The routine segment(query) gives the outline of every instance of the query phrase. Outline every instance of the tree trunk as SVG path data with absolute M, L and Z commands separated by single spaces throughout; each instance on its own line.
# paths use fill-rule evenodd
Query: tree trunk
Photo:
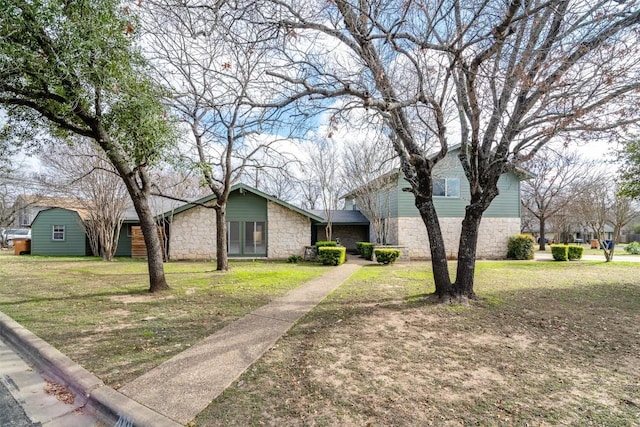
M 170 289 L 166 280 L 163 263 L 164 262 L 163 251 L 157 225 L 152 211 L 146 197 L 138 192 L 130 192 L 132 201 L 138 216 L 146 247 L 150 285 L 149 292 L 156 292 Z
M 456 277 L 456 281 L 454 285 L 454 296 L 458 298 L 475 298 L 474 289 L 474 279 L 476 255 L 479 233 L 479 229 L 483 212 L 480 207 L 476 207 L 472 204 L 466 207 L 465 217 L 462 223 L 458 254 L 458 263 Z
M 437 214 L 432 200 L 428 198 L 416 195 L 415 199 L 415 203 L 420 213 L 427 230 L 432 261 L 432 268 L 436 290 L 434 291 L 440 298 L 444 298 L 451 294 L 452 290 L 452 286 L 448 269 L 448 264 L 444 242 Z
M 539 250 L 541 251 L 545 251 L 546 249 L 545 236 L 546 229 L 545 231 L 546 220 L 544 216 L 541 216 L 539 220 L 539 229 L 540 227 L 539 234 Z
M 216 217 L 216 269 L 219 271 L 229 271 L 227 247 L 227 234 L 226 211 L 226 203 L 221 205 L 219 204 L 215 207 Z

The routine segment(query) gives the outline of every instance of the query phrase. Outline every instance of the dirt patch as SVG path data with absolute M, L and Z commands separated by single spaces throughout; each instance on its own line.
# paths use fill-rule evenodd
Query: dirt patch
M 477 425 L 635 425 L 640 416 L 640 356 L 640 336 L 634 327 L 640 320 L 639 305 L 629 303 L 630 298 L 636 301 L 638 289 L 612 297 L 609 293 L 624 292 L 624 286 L 615 290 L 609 284 L 600 288 L 576 289 L 560 294 L 557 289 L 525 291 L 503 297 L 510 303 L 491 304 L 484 301 L 472 302 L 466 307 L 410 302 L 405 296 L 416 294 L 384 279 L 373 286 L 370 281 L 357 288 L 341 288 L 342 294 L 332 296 L 302 321 L 249 371 L 241 377 L 242 385 L 228 390 L 197 418 L 197 426 L 244 425 L 415 425 L 454 426 Z
M 110 301 L 119 302 L 125 304 L 146 303 L 150 302 L 177 298 L 173 295 L 161 296 L 150 294 L 145 295 L 118 295 L 110 297 Z

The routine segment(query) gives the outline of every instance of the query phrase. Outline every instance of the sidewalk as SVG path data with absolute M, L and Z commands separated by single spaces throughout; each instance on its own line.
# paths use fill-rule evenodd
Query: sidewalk
M 23 412 L 8 425 L 27 425 L 47 427 L 95 427 L 110 427 L 118 422 L 139 427 L 180 427 L 178 423 L 138 403 L 104 384 L 100 379 L 4 314 L 0 312 L 0 378 L 4 389 L 12 395 L 14 402 L 7 402 L 15 409 L 15 405 L 19 405 Z M 63 403 L 44 392 L 45 381 L 65 386 L 74 394 L 74 404 Z M 24 418 L 28 418 L 33 424 L 26 423 Z
M 192 420 L 274 344 L 299 319 L 319 303 L 363 265 L 362 260 L 354 259 L 316 278 L 240 319 L 122 387 L 119 391 L 134 400 L 172 419 L 184 424 Z

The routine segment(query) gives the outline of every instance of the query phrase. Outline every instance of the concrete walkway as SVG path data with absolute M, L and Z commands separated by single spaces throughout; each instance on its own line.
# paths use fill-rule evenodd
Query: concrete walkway
M 363 260 L 354 259 L 303 285 L 240 319 L 122 387 L 119 391 L 134 400 L 184 425 L 193 419 L 203 410 L 264 353 L 305 314 L 319 303 L 363 265 Z

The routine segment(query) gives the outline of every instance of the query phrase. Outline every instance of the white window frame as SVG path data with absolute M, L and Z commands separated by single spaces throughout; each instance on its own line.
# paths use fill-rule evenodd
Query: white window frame
M 444 181 L 444 195 L 434 195 L 434 197 L 449 198 L 460 198 L 460 178 L 434 178 L 434 188 L 436 181 Z M 457 191 L 451 191 L 455 189 Z
M 52 228 L 52 240 L 55 241 L 65 241 L 66 235 L 66 230 L 65 225 L 53 225 Z M 57 235 L 60 235 L 61 233 L 61 237 L 57 237 Z

